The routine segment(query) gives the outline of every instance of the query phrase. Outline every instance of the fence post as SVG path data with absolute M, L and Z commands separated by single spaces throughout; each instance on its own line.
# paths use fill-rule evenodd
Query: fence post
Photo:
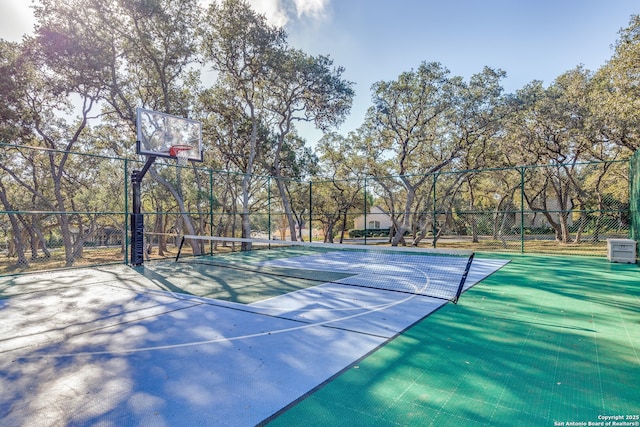
M 437 243 L 437 206 L 436 208 L 437 200 L 437 194 L 436 190 L 437 178 L 438 174 L 434 172 L 433 179 L 433 205 L 432 216 L 433 214 L 432 221 L 432 232 L 433 236 L 432 247 L 436 249 Z
M 213 196 L 214 198 L 213 189 L 213 170 L 210 168 L 208 168 L 209 174 L 209 209 L 210 213 L 209 218 L 209 222 L 210 236 L 214 235 L 213 231 L 214 223 L 214 217 Z M 213 253 L 213 241 L 210 241 L 210 255 L 214 254 Z
M 367 212 L 368 208 L 367 203 L 367 179 L 365 176 L 364 181 L 364 215 L 363 213 L 364 222 L 363 227 L 364 225 L 364 243 L 366 246 L 367 242 Z
M 629 211 L 630 220 L 629 233 L 629 237 L 637 241 L 640 240 L 640 150 L 636 150 L 629 160 Z M 640 250 L 640 245 L 638 245 L 638 250 Z
M 312 240 L 312 225 L 313 211 L 313 207 L 312 200 L 313 202 L 312 193 L 312 185 L 313 181 L 311 179 L 309 182 L 309 242 L 313 241 Z
M 520 171 L 520 187 L 521 195 L 520 211 L 521 217 L 520 226 L 521 248 L 521 254 L 523 254 L 525 250 L 525 243 L 524 220 L 524 176 L 525 168 L 521 166 Z
M 268 209 L 268 237 L 269 241 L 272 237 L 271 228 L 271 176 L 267 177 L 267 195 L 268 199 L 267 203 Z
M 129 211 L 130 213 L 129 204 L 129 177 L 128 166 L 129 160 L 124 158 L 124 224 L 125 224 L 123 237 L 122 237 L 124 245 L 124 258 L 123 263 L 127 264 L 129 257 L 129 247 L 130 243 L 129 234 Z

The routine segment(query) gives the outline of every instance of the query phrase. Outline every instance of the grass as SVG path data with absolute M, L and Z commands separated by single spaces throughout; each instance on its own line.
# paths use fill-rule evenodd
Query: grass
M 9 274 L 14 274 L 37 271 L 45 271 L 66 268 L 65 255 L 63 249 L 56 249 L 51 251 L 50 257 L 40 256 L 34 259 L 29 257 L 27 265 L 17 263 L 17 258 L 4 257 L 0 259 L 0 275 Z M 72 267 L 81 267 L 95 265 L 101 265 L 113 263 L 124 262 L 124 253 L 120 247 L 114 248 L 100 247 L 102 248 L 86 248 L 83 252 L 82 256 L 75 259 Z
M 531 239 L 524 241 L 524 253 L 539 254 L 571 255 L 586 256 L 598 256 L 605 257 L 607 253 L 607 240 L 598 242 L 564 243 L 560 243 L 553 240 L 545 240 Z M 437 242 L 437 247 L 442 248 L 471 249 L 477 252 L 497 252 L 520 253 L 522 249 L 521 240 L 504 242 L 499 240 L 482 239 L 477 243 L 444 239 Z M 430 242 L 419 246 L 431 247 Z
M 572 255 L 606 257 L 607 251 L 607 241 L 562 244 L 552 240 L 543 240 L 531 239 L 524 242 L 524 253 L 539 254 Z M 63 249 L 53 249 L 50 257 L 29 258 L 29 265 L 17 264 L 17 257 L 0 257 L 0 275 L 26 273 L 24 272 L 55 270 L 67 267 Z M 437 243 L 438 248 L 462 249 L 480 252 L 510 253 L 517 254 L 521 252 L 522 247 L 519 239 L 510 241 L 482 239 L 477 243 L 472 243 L 467 240 L 442 238 Z M 74 259 L 73 267 L 81 267 L 125 262 L 125 255 L 122 247 L 96 247 L 94 248 L 84 248 L 82 257 Z M 171 246 L 161 257 L 157 253 L 157 248 L 149 255 L 151 259 L 173 258 L 177 253 L 177 247 Z M 432 248 L 431 240 L 425 239 L 420 243 L 419 247 Z M 389 242 L 377 240 L 372 240 L 367 244 L 387 246 Z M 184 245 L 183 250 L 184 255 L 189 255 L 191 251 L 190 245 Z M 220 246 L 218 250 L 227 251 L 232 249 Z

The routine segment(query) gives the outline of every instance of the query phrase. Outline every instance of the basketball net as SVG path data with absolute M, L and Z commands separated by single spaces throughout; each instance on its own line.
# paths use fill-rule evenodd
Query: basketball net
M 176 156 L 178 165 L 182 166 L 186 166 L 188 164 L 189 154 L 189 150 L 183 150 L 179 152 L 178 152 Z
M 175 145 L 171 147 L 169 151 L 171 155 L 176 157 L 178 166 L 185 166 L 188 164 L 189 156 L 190 151 L 192 147 L 189 145 Z

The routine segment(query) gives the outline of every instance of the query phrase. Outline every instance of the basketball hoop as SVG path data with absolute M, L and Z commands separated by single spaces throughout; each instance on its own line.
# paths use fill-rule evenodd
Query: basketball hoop
M 186 166 L 188 162 L 189 158 L 189 154 L 193 146 L 189 145 L 178 144 L 170 147 L 169 152 L 170 155 L 176 157 L 178 165 L 182 166 Z

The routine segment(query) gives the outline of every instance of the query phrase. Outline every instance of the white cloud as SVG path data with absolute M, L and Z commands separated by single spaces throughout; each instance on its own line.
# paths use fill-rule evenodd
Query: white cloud
M 255 11 L 266 16 L 268 22 L 272 25 L 283 27 L 288 23 L 292 16 L 299 18 L 306 17 L 313 19 L 322 19 L 330 0 L 248 0 Z
M 284 8 L 282 7 L 281 0 L 249 0 L 249 2 L 255 11 L 266 16 L 268 22 L 272 25 L 283 27 L 288 22 L 289 18 Z
M 321 19 L 324 15 L 324 13 L 328 5 L 329 0 L 293 0 L 296 10 L 298 17 L 307 16 L 314 19 Z

